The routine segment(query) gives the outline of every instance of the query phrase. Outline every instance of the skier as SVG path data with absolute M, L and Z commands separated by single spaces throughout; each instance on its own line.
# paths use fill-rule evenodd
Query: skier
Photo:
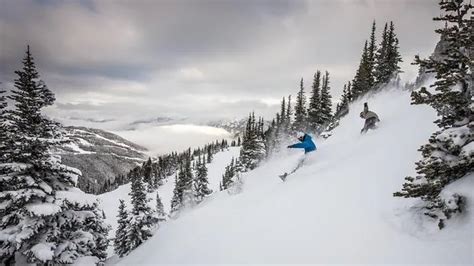
M 289 146 L 286 148 L 302 148 L 305 150 L 305 154 L 313 151 L 316 150 L 316 146 L 312 140 L 311 136 L 308 135 L 308 134 L 301 132 L 299 133 L 298 134 L 298 140 L 301 142 Z
M 306 154 L 310 152 L 314 151 L 317 149 L 315 144 L 312 140 L 311 136 L 305 133 L 301 132 L 299 133 L 298 134 L 298 140 L 301 142 L 291 145 L 290 145 L 286 148 L 300 148 L 304 149 L 305 153 Z M 291 172 L 287 173 L 286 172 L 282 175 L 278 176 L 283 180 L 281 181 L 285 181 L 287 176 L 295 172 L 303 165 L 305 158 L 306 157 L 302 157 L 302 158 L 298 163 L 297 165 Z
M 360 113 L 360 117 L 363 119 L 365 119 L 365 123 L 363 128 L 361 130 L 361 134 L 364 133 L 365 133 L 370 129 L 375 129 L 376 127 L 376 123 L 380 121 L 379 117 L 378 116 L 375 112 L 369 111 L 368 105 L 367 101 L 365 104 L 364 102 L 364 108 L 363 112 Z

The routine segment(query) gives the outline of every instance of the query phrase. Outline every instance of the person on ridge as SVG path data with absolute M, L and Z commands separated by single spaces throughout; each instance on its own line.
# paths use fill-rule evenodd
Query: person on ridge
M 301 148 L 305 150 L 305 154 L 313 151 L 316 150 L 316 146 L 314 142 L 312 140 L 311 136 L 305 133 L 302 132 L 298 133 L 298 140 L 301 142 L 288 146 L 288 148 Z
M 375 112 L 369 111 L 368 105 L 367 101 L 365 104 L 364 102 L 364 110 L 360 113 L 360 117 L 363 119 L 365 119 L 365 123 L 363 128 L 361 129 L 361 133 L 365 133 L 370 129 L 375 129 L 376 127 L 376 123 L 380 121 L 379 117 L 378 116 Z

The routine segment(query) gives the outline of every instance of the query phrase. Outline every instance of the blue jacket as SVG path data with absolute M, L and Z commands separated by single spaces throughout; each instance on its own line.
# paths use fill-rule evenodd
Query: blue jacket
M 316 146 L 314 142 L 312 140 L 311 136 L 310 136 L 307 134 L 305 134 L 302 142 L 298 143 L 288 146 L 288 148 L 304 148 L 306 154 L 307 153 L 316 150 Z

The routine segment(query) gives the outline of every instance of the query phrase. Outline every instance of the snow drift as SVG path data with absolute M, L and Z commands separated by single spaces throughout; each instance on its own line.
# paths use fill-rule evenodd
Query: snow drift
M 429 106 L 411 106 L 409 92 L 392 89 L 359 100 L 353 103 L 349 114 L 342 119 L 330 138 L 326 140 L 317 140 L 318 150 L 308 156 L 303 167 L 289 177 L 284 184 L 277 176 L 291 169 L 303 155 L 303 151 L 286 150 L 263 163 L 261 167 L 242 176 L 243 188 L 241 193 L 230 195 L 226 192 L 215 193 L 199 206 L 183 212 L 178 219 L 165 222 L 151 239 L 117 263 L 123 265 L 182 263 L 360 263 L 384 263 L 473 264 L 473 207 L 474 176 L 467 177 L 450 185 L 447 189 L 461 193 L 467 197 L 469 208 L 466 213 L 448 221 L 447 227 L 441 231 L 417 207 L 418 199 L 393 198 L 392 193 L 400 189 L 405 176 L 415 174 L 414 164 L 420 157 L 418 149 L 436 128 L 432 122 L 437 116 Z M 362 136 L 359 132 L 364 122 L 358 116 L 365 100 L 381 119 L 378 129 Z M 214 188 L 221 177 L 210 171 L 210 185 Z

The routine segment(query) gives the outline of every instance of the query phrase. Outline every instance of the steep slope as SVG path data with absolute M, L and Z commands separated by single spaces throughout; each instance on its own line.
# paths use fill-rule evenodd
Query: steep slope
M 57 153 L 61 154 L 62 159 L 64 164 L 77 168 L 82 171 L 82 176 L 79 180 L 79 187 L 84 191 L 96 194 L 104 191 L 106 182 L 113 182 L 116 176 L 125 174 L 131 169 L 139 164 L 147 157 L 145 153 L 146 149 L 140 146 L 109 132 L 98 129 L 79 127 L 65 127 L 66 136 L 72 141 L 70 143 L 63 145 Z
M 435 223 L 431 223 L 416 207 L 417 200 L 394 198 L 391 193 L 400 189 L 405 176 L 414 174 L 414 162 L 419 158 L 418 147 L 425 142 L 435 128 L 432 122 L 435 118 L 435 112 L 427 106 L 411 106 L 408 92 L 394 89 L 355 102 L 351 107 L 350 113 L 340 121 L 340 125 L 326 141 L 318 140 L 318 151 L 308 156 L 303 167 L 283 182 L 276 176 L 292 168 L 302 155 L 301 151 L 283 150 L 281 154 L 271 159 L 255 170 L 243 176 L 244 185 L 242 193 L 233 195 L 223 192 L 215 194 L 211 199 L 198 207 L 184 213 L 177 219 L 168 222 L 161 227 L 156 235 L 117 263 L 123 265 L 174 263 L 404 263 L 454 264 L 458 263 L 473 264 L 473 223 L 474 175 L 451 185 L 448 189 L 461 192 L 468 198 L 470 209 L 464 215 L 450 221 L 446 229 L 439 231 Z M 364 101 L 368 101 L 370 108 L 378 113 L 382 121 L 376 131 L 370 131 L 364 135 L 358 134 L 364 122 L 358 116 Z

